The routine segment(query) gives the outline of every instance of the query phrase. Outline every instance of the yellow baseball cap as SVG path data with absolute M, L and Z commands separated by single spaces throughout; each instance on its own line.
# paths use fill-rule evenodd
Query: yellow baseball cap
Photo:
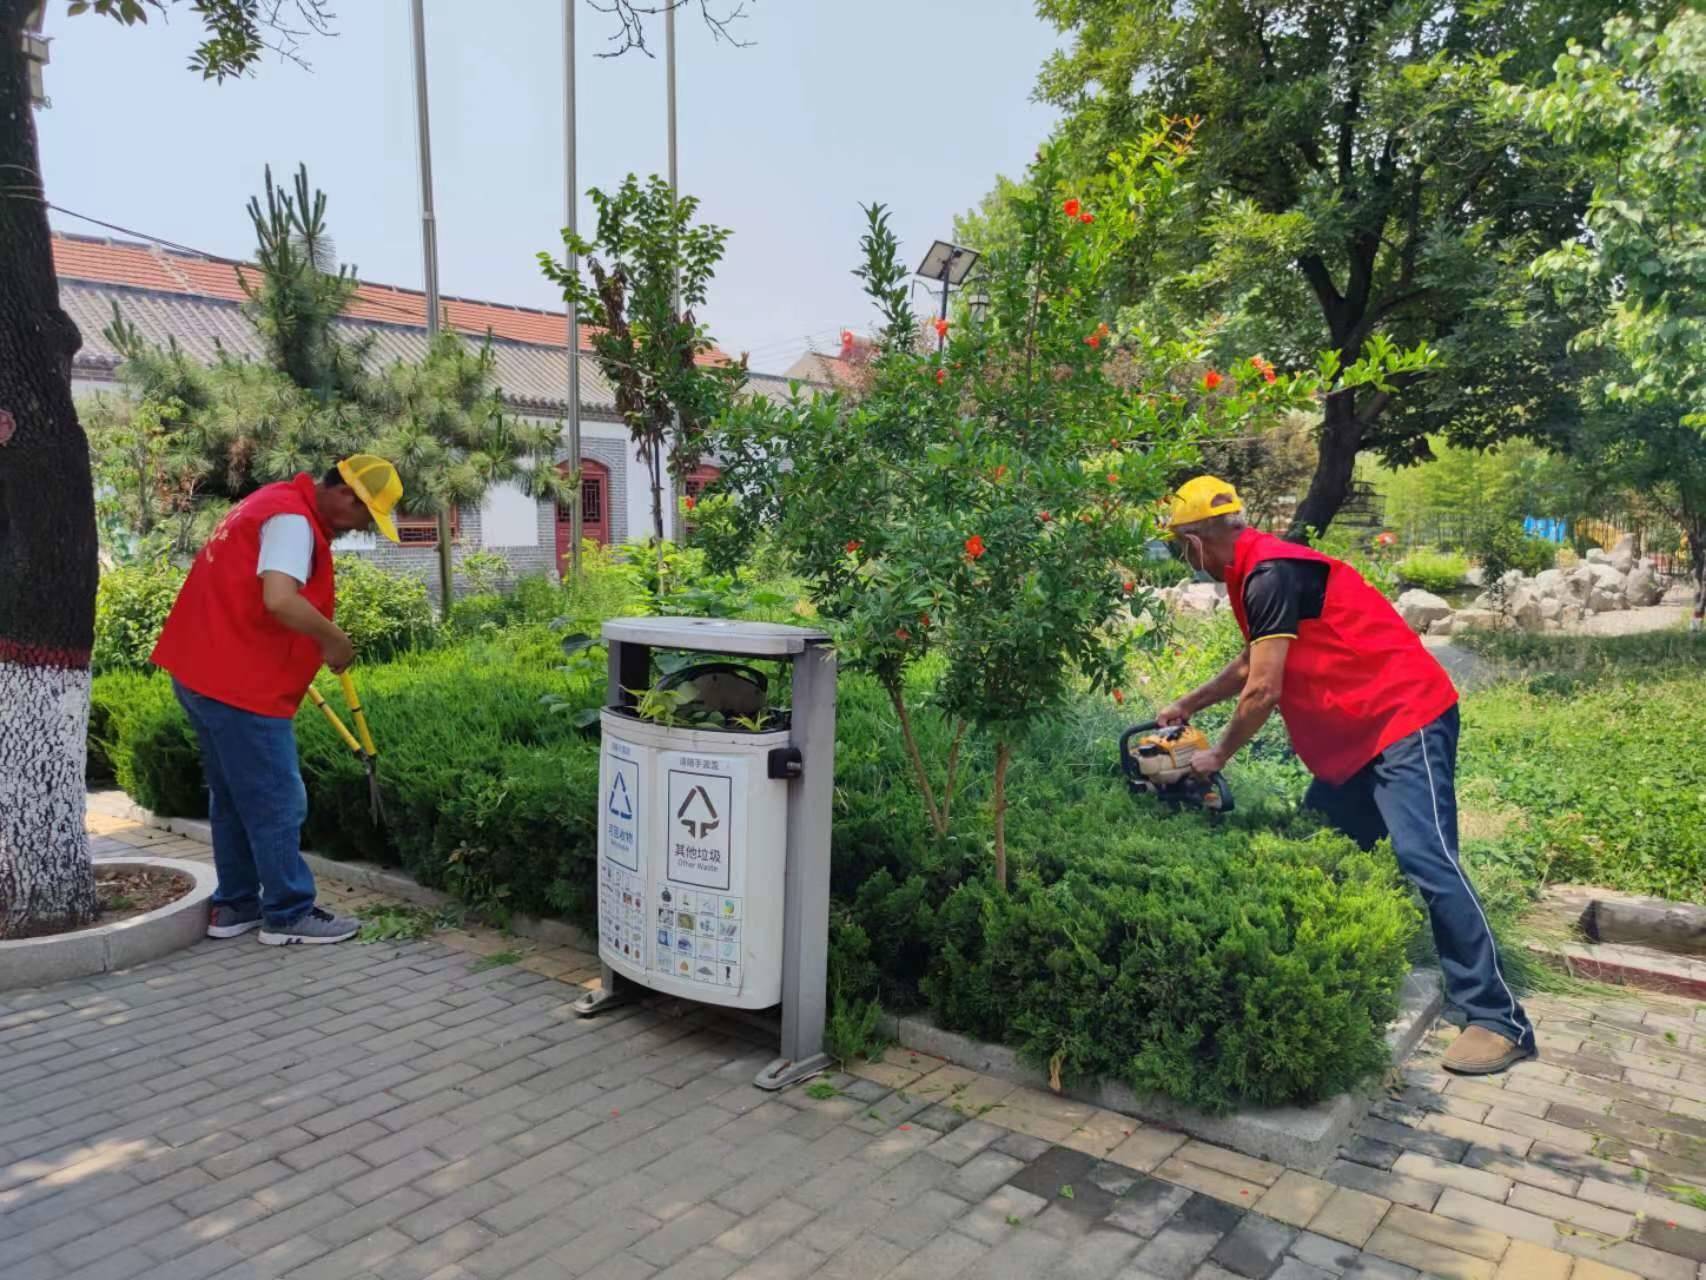
M 403 488 L 399 474 L 392 463 L 375 455 L 357 454 L 339 462 L 337 466 L 339 474 L 367 507 L 377 528 L 394 544 L 400 541 L 391 513 L 403 495 Z
M 1235 489 L 1231 484 L 1210 475 L 1201 475 L 1186 482 L 1167 498 L 1168 508 L 1164 522 L 1166 527 L 1161 537 L 1170 538 L 1172 529 L 1223 515 L 1242 512 L 1243 505 Z

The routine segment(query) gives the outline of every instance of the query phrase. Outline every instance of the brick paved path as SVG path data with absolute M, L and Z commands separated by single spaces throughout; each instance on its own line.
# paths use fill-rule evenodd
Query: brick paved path
M 898 1050 L 812 1088 L 768 1096 L 749 1084 L 770 1051 L 747 1025 L 668 1001 L 580 1022 L 567 1010 L 589 958 L 559 950 L 485 968 L 479 956 L 519 945 L 478 931 L 440 941 L 280 950 L 248 938 L 211 943 L 131 972 L 0 997 L 0 1275 L 7 1280 L 200 1280 L 203 1276 L 418 1280 L 903 1278 L 1313 1278 L 1414 1276 L 1706 1280 L 1706 1214 L 1664 1190 L 1706 1180 L 1706 1010 L 1679 1002 L 1536 1001 L 1547 1058 L 1492 1082 L 1445 1081 L 1424 1053 L 1323 1180 Z M 194 854 L 152 832 L 103 821 L 102 849 L 129 843 Z

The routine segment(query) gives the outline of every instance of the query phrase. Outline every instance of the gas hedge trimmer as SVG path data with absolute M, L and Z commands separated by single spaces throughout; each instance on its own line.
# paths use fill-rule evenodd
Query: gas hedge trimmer
M 1150 794 L 1172 807 L 1189 806 L 1213 813 L 1231 812 L 1234 807 L 1232 796 L 1220 772 L 1205 776 L 1192 770 L 1191 763 L 1196 753 L 1210 750 L 1211 744 L 1204 732 L 1188 724 L 1163 727 L 1153 721 L 1127 729 L 1120 739 L 1120 767 L 1132 794 Z

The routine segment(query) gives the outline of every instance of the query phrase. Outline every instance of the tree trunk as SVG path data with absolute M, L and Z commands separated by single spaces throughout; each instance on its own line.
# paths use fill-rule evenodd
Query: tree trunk
M 59 305 L 21 34 L 29 0 L 0 0 L 0 202 L 0 452 L 0 939 L 87 925 L 96 913 L 95 887 L 84 825 L 86 744 L 97 549 L 89 449 L 70 396 L 70 364 L 81 338 Z
M 993 806 L 995 853 L 995 875 L 998 886 L 1004 891 L 1007 886 L 1007 854 L 1005 836 L 1005 815 L 1007 806 L 1006 789 L 1006 778 L 1011 756 L 1011 746 L 1005 741 L 997 741 L 996 748 Z
M 1294 512 L 1287 537 L 1294 541 L 1307 541 L 1313 532 L 1318 534 L 1327 528 L 1348 497 L 1361 440 L 1362 427 L 1356 416 L 1353 393 L 1347 390 L 1331 393 L 1326 397 L 1320 437 L 1317 466 L 1305 497 Z
M 905 746 L 909 756 L 931 825 L 938 835 L 946 835 L 947 827 L 944 814 L 939 809 L 916 739 L 900 685 L 898 680 L 888 686 L 888 691 L 899 721 Z

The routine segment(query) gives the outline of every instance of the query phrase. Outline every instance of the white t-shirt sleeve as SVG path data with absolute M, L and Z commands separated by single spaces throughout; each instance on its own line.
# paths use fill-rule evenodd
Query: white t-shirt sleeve
M 270 571 L 285 573 L 300 584 L 306 584 L 311 576 L 314 548 L 312 532 L 307 517 L 294 514 L 280 514 L 266 520 L 261 528 L 257 575 Z

